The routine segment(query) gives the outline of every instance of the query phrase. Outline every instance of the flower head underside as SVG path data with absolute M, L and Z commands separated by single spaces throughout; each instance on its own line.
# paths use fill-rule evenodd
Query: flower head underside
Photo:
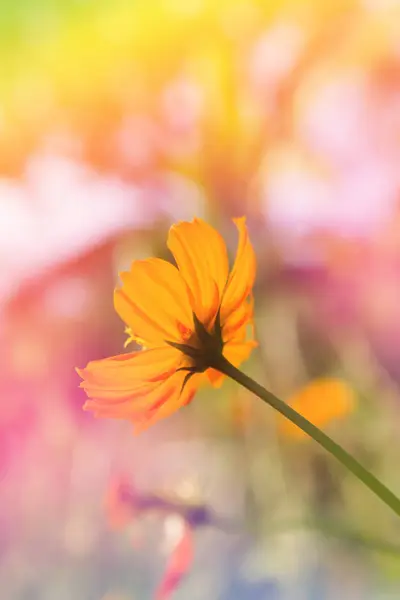
M 253 308 L 252 293 L 256 268 L 255 256 L 248 234 L 244 217 L 234 220 L 239 233 L 239 242 L 233 268 L 229 270 L 228 253 L 223 239 L 217 231 L 201 219 L 195 219 L 191 222 L 181 222 L 171 227 L 167 244 L 175 259 L 176 266 L 162 259 L 152 258 L 133 262 L 130 271 L 121 273 L 122 287 L 115 291 L 114 300 L 115 309 L 127 326 L 129 337 L 127 343 L 133 341 L 142 346 L 141 350 L 89 363 L 86 368 L 78 371 L 83 380 L 81 384 L 89 398 L 83 408 L 93 411 L 96 416 L 127 419 L 134 423 L 136 431 L 142 430 L 191 401 L 197 389 L 206 382 L 218 387 L 225 377 L 214 366 L 221 355 L 237 367 L 247 358 L 255 344 L 252 333 Z

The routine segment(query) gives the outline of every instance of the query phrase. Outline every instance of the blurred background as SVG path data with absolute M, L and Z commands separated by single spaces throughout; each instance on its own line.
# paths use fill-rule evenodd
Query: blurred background
M 400 495 L 400 1 L 388 0 L 18 0 L 0 3 L 0 343 L 0 596 L 6 600 L 175 600 L 384 600 L 400 598 L 400 526 L 397 518 L 315 444 L 283 426 L 266 406 L 228 381 L 221 390 L 204 390 L 190 406 L 136 438 L 127 422 L 96 419 L 81 410 L 85 399 L 74 367 L 124 351 L 124 326 L 113 310 L 112 293 L 119 274 L 133 259 L 151 256 L 168 257 L 165 242 L 169 226 L 178 220 L 204 217 L 222 232 L 233 257 L 237 238 L 230 218 L 245 214 L 259 262 L 255 296 L 258 348 L 243 369 L 288 402 L 292 400 Z M 122 472 L 138 495 L 159 494 L 173 504 L 165 511 L 133 510 L 122 529 L 112 530 L 104 503 L 112 480 Z M 173 503 L 212 510 L 221 521 L 183 518 Z M 177 546 L 180 572 L 168 589 L 159 589 Z M 179 542 L 183 522 L 190 533 L 193 554 Z

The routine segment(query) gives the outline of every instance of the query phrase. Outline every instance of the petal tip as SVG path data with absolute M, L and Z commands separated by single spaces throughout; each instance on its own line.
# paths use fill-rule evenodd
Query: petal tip
M 133 425 L 133 434 L 136 438 L 138 436 L 149 429 L 149 425 L 147 421 L 141 421 L 139 422 L 135 422 Z
M 78 375 L 83 379 L 85 378 L 85 370 L 86 369 L 82 368 L 75 367 L 75 370 Z M 81 382 L 80 384 L 81 386 L 83 382 Z

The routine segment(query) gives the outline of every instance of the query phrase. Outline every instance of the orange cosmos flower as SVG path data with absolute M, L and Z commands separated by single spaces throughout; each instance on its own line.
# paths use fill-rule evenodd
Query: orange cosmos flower
M 220 234 L 207 223 L 197 218 L 190 222 L 180 222 L 170 228 L 167 244 L 175 259 L 177 267 L 161 259 L 153 258 L 133 262 L 130 271 L 121 273 L 122 287 L 115 291 L 114 301 L 115 309 L 128 327 L 128 343 L 133 340 L 142 346 L 142 350 L 106 359 L 89 362 L 86 368 L 78 371 L 83 380 L 81 384 L 89 398 L 83 408 L 93 411 L 96 416 L 127 419 L 134 423 L 137 433 L 190 402 L 199 386 L 207 381 L 218 387 L 225 376 L 213 368 L 221 354 L 236 367 L 246 359 L 256 344 L 248 332 L 253 316 L 252 290 L 257 265 L 244 218 L 233 219 L 240 234 L 235 262 L 230 273 L 226 246 Z
M 290 406 L 316 426 L 321 428 L 327 425 L 334 420 L 345 416 L 353 411 L 355 404 L 355 394 L 352 388 L 344 381 L 332 378 L 321 378 L 312 381 L 302 388 L 291 397 L 288 402 Z M 307 439 L 307 435 L 302 430 L 283 417 L 280 421 L 280 428 L 282 432 L 290 437 L 298 439 Z

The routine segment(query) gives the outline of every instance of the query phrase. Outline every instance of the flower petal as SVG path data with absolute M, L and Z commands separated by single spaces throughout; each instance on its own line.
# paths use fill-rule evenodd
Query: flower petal
M 353 410 L 355 402 L 355 394 L 351 387 L 345 382 L 340 380 L 328 378 L 321 378 L 313 381 L 301 389 L 289 399 L 288 404 L 315 425 L 321 427 L 326 425 L 333 420 L 344 416 L 348 414 Z M 281 432 L 290 437 L 298 439 L 309 438 L 304 432 L 282 416 L 280 419 L 280 428 Z
M 230 313 L 225 319 L 222 325 L 222 337 L 225 343 L 232 341 L 245 341 L 248 333 L 248 327 L 249 325 L 253 326 L 254 304 L 251 295 L 250 300 L 243 301 L 241 305 Z M 253 331 L 251 335 L 255 335 Z
M 167 600 L 171 597 L 173 593 L 178 587 L 182 579 L 189 570 L 193 562 L 194 552 L 194 545 L 192 528 L 186 521 L 182 520 L 182 530 L 181 537 L 177 543 L 170 557 L 162 580 L 155 594 L 155 600 Z
M 177 350 L 169 346 L 135 352 L 114 357 L 90 362 L 85 369 L 77 369 L 78 373 L 83 379 L 81 386 L 91 400 L 86 403 L 85 408 L 97 412 L 113 412 L 117 414 L 126 413 L 127 408 L 143 404 L 143 398 L 148 398 L 149 393 L 153 391 L 159 384 L 173 375 L 184 360 L 184 356 Z
M 88 400 L 84 406 L 84 410 L 91 410 L 98 417 L 121 419 L 125 419 L 133 421 L 142 419 L 143 415 L 166 402 L 175 391 L 174 386 L 168 378 L 163 381 L 145 385 L 134 391 L 129 395 L 119 401 L 97 398 L 93 400 Z
M 186 283 L 189 290 L 192 308 L 201 322 L 207 326 L 217 313 L 222 295 L 228 278 L 229 266 L 226 247 L 223 239 L 215 229 L 200 219 L 195 218 L 193 222 L 182 222 L 171 227 L 168 238 L 167 245 L 173 254 L 181 274 Z
M 191 308 L 185 283 L 178 270 L 172 264 L 160 259 L 154 258 L 133 262 L 130 272 L 120 273 L 123 284 L 122 288 L 115 291 L 114 301 L 116 310 L 135 335 L 143 339 L 147 346 L 163 344 L 165 340 L 176 341 L 182 341 L 182 331 L 193 331 L 193 321 Z
M 248 341 L 237 341 L 228 343 L 224 346 L 223 353 L 226 359 L 230 362 L 235 366 L 238 367 L 240 364 L 248 359 L 253 349 L 258 346 L 257 342 L 252 340 Z
M 100 382 L 103 387 L 93 387 L 94 379 L 89 383 L 83 382 L 84 388 L 90 399 L 86 403 L 83 409 L 93 411 L 95 416 L 119 419 L 127 419 L 134 423 L 136 433 L 144 430 L 157 421 L 171 414 L 191 401 L 199 384 L 200 375 L 193 375 L 184 387 L 184 380 L 187 375 L 186 371 L 176 371 L 172 374 L 166 372 L 154 373 L 151 379 L 145 380 L 137 380 L 131 390 L 127 389 L 128 383 L 125 379 L 124 387 L 115 389 L 115 382 L 114 377 L 109 379 L 107 387 L 104 375 Z M 154 354 L 157 350 L 147 350 L 135 354 Z M 108 360 L 104 360 L 97 363 L 106 363 Z
M 246 225 L 246 217 L 233 219 L 239 232 L 239 240 L 237 252 L 234 264 L 222 299 L 221 312 L 221 320 L 222 325 L 232 312 L 239 309 L 242 304 L 250 294 L 254 283 L 256 271 L 256 262 L 254 250 L 250 241 Z
M 143 413 L 141 418 L 132 419 L 134 425 L 134 433 L 138 434 L 147 429 L 158 421 L 169 416 L 175 412 L 180 408 L 189 404 L 192 400 L 200 384 L 204 379 L 203 374 L 197 374 L 193 375 L 182 389 L 186 373 L 183 371 L 175 374 L 170 382 L 173 387 L 168 397 L 162 402 L 155 405 Z
M 138 382 L 154 381 L 159 378 L 162 374 L 166 374 L 180 365 L 182 353 L 171 346 L 164 346 L 162 347 L 123 354 L 108 358 L 92 361 L 83 369 L 77 369 L 78 373 L 84 380 L 81 384 L 84 388 L 86 384 L 103 386 L 112 389 L 129 389 Z
M 221 387 L 222 384 L 224 380 L 225 376 L 224 374 L 217 370 L 212 368 L 210 368 L 205 371 L 205 375 L 207 376 L 209 382 L 213 387 L 217 388 Z

